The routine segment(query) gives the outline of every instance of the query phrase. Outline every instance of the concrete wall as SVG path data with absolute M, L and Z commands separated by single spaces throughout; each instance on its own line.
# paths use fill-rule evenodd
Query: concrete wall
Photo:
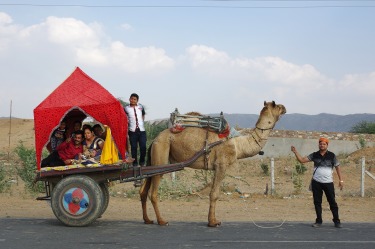
M 263 157 L 274 157 L 295 156 L 291 151 L 291 145 L 295 146 L 299 153 L 303 156 L 305 156 L 313 152 L 318 151 L 318 139 L 287 138 L 273 137 L 269 137 L 267 143 L 263 149 L 264 153 Z M 360 145 L 358 141 L 338 140 L 330 140 L 329 144 L 328 149 L 336 154 L 349 154 L 359 149 Z M 366 145 L 369 146 L 375 146 L 375 142 L 367 142 Z M 259 156 L 255 157 L 259 159 Z
M 345 133 L 330 132 L 310 131 L 275 130 L 272 130 L 265 146 L 263 149 L 265 155 L 261 156 L 256 156 L 252 158 L 278 157 L 295 156 L 291 151 L 291 145 L 295 146 L 299 153 L 303 156 L 308 155 L 313 152 L 318 151 L 318 141 L 320 137 L 325 137 L 329 139 L 329 144 L 328 149 L 337 155 L 342 154 L 349 154 L 361 148 L 360 141 L 364 142 L 366 147 L 375 147 L 375 134 L 367 134 Z M 240 133 L 245 134 L 252 132 L 252 129 L 242 129 Z

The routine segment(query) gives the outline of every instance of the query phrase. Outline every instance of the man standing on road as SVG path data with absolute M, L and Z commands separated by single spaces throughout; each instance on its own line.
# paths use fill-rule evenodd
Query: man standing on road
M 140 166 L 145 166 L 146 162 L 145 163 L 146 151 L 146 139 L 147 141 L 146 133 L 144 125 L 145 113 L 144 107 L 138 103 L 139 97 L 136 93 L 132 93 L 129 99 L 129 103 L 124 109 L 127 115 L 128 119 L 128 124 L 129 130 L 128 132 L 131 150 L 131 154 L 134 159 L 133 166 L 138 166 L 138 162 Z M 140 153 L 139 161 L 137 157 L 137 149 L 139 143 Z
M 319 151 L 312 153 L 304 158 L 299 154 L 294 146 L 291 146 L 291 150 L 295 155 L 297 159 L 300 163 L 305 163 L 310 161 L 314 162 L 314 171 L 311 184 L 312 188 L 314 203 L 316 214 L 316 222 L 311 226 L 316 227 L 320 227 L 323 221 L 322 218 L 322 197 L 324 192 L 329 203 L 330 207 L 333 217 L 333 221 L 336 228 L 341 228 L 342 226 L 339 217 L 338 210 L 338 206 L 335 200 L 335 190 L 333 180 L 333 167 L 335 167 L 339 180 L 339 187 L 341 191 L 343 187 L 343 182 L 340 169 L 340 164 L 333 152 L 328 151 L 329 140 L 323 137 L 319 139 Z

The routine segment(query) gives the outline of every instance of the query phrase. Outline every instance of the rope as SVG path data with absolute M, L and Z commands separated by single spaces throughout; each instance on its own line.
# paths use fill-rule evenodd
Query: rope
M 276 228 L 282 227 L 283 225 L 287 220 L 284 216 L 284 218 L 280 224 L 272 226 L 263 226 L 256 223 L 253 218 L 250 217 L 250 218 L 252 222 L 256 227 L 265 229 Z M 249 212 L 251 210 L 248 210 L 245 206 L 245 209 L 244 210 Z M 246 202 L 246 200 L 243 201 Z
M 288 212 L 285 213 L 284 217 L 281 222 L 282 223 L 272 226 L 264 226 L 257 223 L 253 218 L 251 214 L 254 213 L 253 210 L 248 209 L 248 205 L 250 205 L 246 203 L 247 201 L 246 199 L 242 199 L 245 204 L 246 202 L 244 210 L 249 216 L 250 214 L 250 219 L 255 226 L 259 228 L 265 229 L 269 229 L 282 227 L 287 220 L 287 218 L 289 214 L 290 206 L 290 202 L 289 205 Z M 247 182 L 241 179 L 234 177 L 238 180 L 239 184 L 237 184 L 239 187 L 239 189 L 243 189 L 240 187 L 244 186 L 241 184 L 245 183 L 248 185 L 249 185 Z M 237 175 L 240 175 L 239 171 L 239 167 L 237 165 Z M 244 194 L 240 191 L 236 191 L 239 192 L 240 194 Z
M 206 130 L 205 148 L 206 150 L 204 157 L 204 166 L 207 171 L 208 169 L 208 164 L 210 149 L 208 149 L 208 132 L 210 131 Z

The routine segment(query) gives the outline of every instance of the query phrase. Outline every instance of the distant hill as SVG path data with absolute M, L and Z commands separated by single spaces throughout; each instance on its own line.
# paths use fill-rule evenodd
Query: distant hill
M 276 123 L 275 129 L 284 130 L 318 131 L 335 132 L 346 132 L 350 131 L 352 127 L 362 121 L 375 122 L 375 114 L 360 114 L 338 115 L 332 114 L 322 113 L 317 115 L 295 114 L 286 114 L 282 116 L 280 120 Z M 259 115 L 253 114 L 224 114 L 224 116 L 231 126 L 235 127 L 236 126 L 243 128 L 249 128 L 254 127 Z M 216 116 L 220 114 L 210 114 L 212 116 Z
M 0 117 L 0 119 L 9 119 L 9 117 L 2 117 L 4 116 Z M 12 117 L 12 119 L 20 119 L 17 117 Z
M 283 115 L 276 125 L 274 129 L 283 130 L 315 131 L 338 132 L 346 132 L 350 131 L 352 127 L 362 121 L 375 122 L 375 114 L 357 114 L 341 115 L 322 113 L 317 115 L 295 114 L 287 114 Z M 255 127 L 255 124 L 258 119 L 259 115 L 255 114 L 230 114 L 224 113 L 224 117 L 232 127 L 249 128 Z M 151 123 L 164 121 L 167 119 L 160 119 L 158 120 L 150 120 Z M 204 114 L 211 116 L 219 116 L 219 114 Z M 0 120 L 9 119 L 9 117 L 0 117 Z

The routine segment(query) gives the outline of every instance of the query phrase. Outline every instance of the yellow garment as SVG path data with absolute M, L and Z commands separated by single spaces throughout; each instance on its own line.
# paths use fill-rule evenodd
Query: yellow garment
M 106 129 L 106 138 L 103 146 L 102 153 L 100 159 L 100 163 L 103 164 L 113 164 L 118 162 L 119 160 L 118 150 L 117 149 L 114 142 L 112 137 L 110 128 L 108 126 Z

